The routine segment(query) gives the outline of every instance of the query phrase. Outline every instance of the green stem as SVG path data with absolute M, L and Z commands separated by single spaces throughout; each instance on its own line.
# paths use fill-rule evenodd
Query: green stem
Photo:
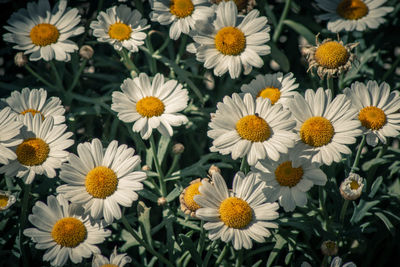
M 382 81 L 386 81 L 386 80 L 389 76 L 396 68 L 397 66 L 400 62 L 400 57 L 399 55 L 395 61 L 394 61 L 389 70 L 387 70 L 387 72 L 383 75 L 382 80 Z
M 286 19 L 287 15 L 291 5 L 291 0 L 286 0 L 285 4 L 284 9 L 281 16 L 278 24 L 272 38 L 272 39 L 275 44 L 278 40 L 283 29 L 284 20 Z
M 332 93 L 333 98 L 336 94 L 335 95 L 335 90 L 334 86 L 333 79 L 334 78 L 330 77 L 328 78 L 327 79 L 327 89 L 329 89 L 333 92 Z
M 148 61 L 149 61 L 150 69 L 151 72 L 154 76 L 157 72 L 157 68 L 156 61 L 151 55 L 147 55 Z M 151 54 L 154 54 L 154 50 L 151 41 L 151 37 L 149 34 L 145 40 L 145 42 L 146 46 Z
M 56 77 L 57 87 L 60 90 L 64 90 L 64 89 L 61 78 L 60 77 L 56 67 L 54 61 L 50 61 L 50 65 L 55 76 Z
M 140 73 L 139 69 L 137 68 L 131 59 L 129 55 L 127 50 L 124 47 L 122 50 L 118 52 L 122 58 L 123 62 L 123 63 L 128 70 L 131 71 L 135 71 L 137 75 Z
M 342 225 L 343 225 L 344 220 L 348 206 L 348 205 L 350 201 L 346 199 L 343 204 L 341 210 L 339 220 Z
M 147 251 L 152 254 L 156 257 L 162 262 L 168 266 L 173 267 L 172 263 L 168 260 L 162 255 L 156 251 L 150 246 L 145 242 L 143 240 L 136 232 L 131 226 L 125 216 L 126 215 L 122 215 L 122 219 L 121 217 L 122 222 L 126 229 L 136 240 L 139 244 L 146 248 Z
M 68 89 L 69 92 L 73 90 L 75 87 L 87 63 L 87 59 L 84 59 L 82 62 L 78 71 L 75 75 L 71 84 L 69 88 Z
M 221 253 L 217 259 L 215 263 L 215 266 L 220 266 L 220 264 L 224 258 L 227 252 L 228 248 L 228 244 L 225 244 L 225 245 Z
M 240 170 L 242 172 L 246 174 L 247 164 L 247 158 L 248 157 L 244 156 L 241 161 Z
M 358 169 L 357 165 L 358 166 L 361 154 L 361 152 L 365 144 L 366 140 L 366 135 L 364 135 L 363 134 L 362 139 L 358 148 L 355 159 L 353 163 L 353 165 L 350 171 L 351 172 L 356 172 L 354 171 L 358 170 Z
M 187 35 L 185 34 L 183 34 L 183 37 L 182 35 L 180 45 L 177 56 L 176 57 L 175 63 L 178 64 L 179 64 L 179 62 L 183 53 L 184 53 L 186 46 L 187 39 Z
M 150 140 L 150 144 L 153 156 L 154 161 L 158 175 L 161 192 L 162 197 L 166 197 L 167 193 L 166 186 L 164 178 L 164 175 L 162 171 L 161 166 L 158 159 L 157 154 L 157 150 L 155 142 L 154 137 L 155 136 L 151 135 Z
M 56 89 L 56 86 L 55 86 L 42 77 L 37 73 L 36 73 L 27 63 L 24 67 L 35 77 L 47 86 L 52 88 Z
M 174 154 L 173 161 L 170 168 L 167 173 L 165 177 L 169 177 L 173 172 L 176 168 L 179 162 L 180 156 L 180 154 L 176 154 L 175 156 Z
M 326 255 L 325 254 L 322 262 L 321 267 L 327 267 L 328 265 L 328 256 Z
M 238 255 L 236 259 L 235 267 L 240 267 L 242 266 L 243 258 L 243 249 L 240 249 Z
M 31 190 L 31 184 L 26 184 L 24 189 L 24 193 L 22 201 L 22 205 L 20 218 L 19 237 L 20 251 L 22 259 L 23 265 L 24 266 L 29 266 L 27 257 L 26 256 L 26 250 L 23 244 L 23 229 L 24 231 L 26 225 L 28 208 L 29 202 L 29 198 Z

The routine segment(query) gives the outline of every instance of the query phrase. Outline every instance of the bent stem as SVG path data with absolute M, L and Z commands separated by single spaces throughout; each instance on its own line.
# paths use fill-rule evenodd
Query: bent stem
M 343 204 L 341 210 L 339 220 L 341 224 L 343 224 L 345 216 L 348 206 L 348 205 L 350 201 L 346 199 Z
M 29 72 L 40 81 L 47 86 L 51 88 L 56 89 L 57 87 L 52 84 L 42 77 L 37 73 L 27 64 L 24 66 L 27 71 L 28 69 L 28 73 Z
M 156 168 L 156 170 L 158 174 L 159 182 L 161 191 L 161 195 L 162 197 L 166 197 L 167 193 L 165 181 L 163 172 L 162 172 L 161 168 L 157 155 L 157 151 L 155 142 L 154 137 L 152 134 L 150 137 L 150 144 L 153 156 L 153 158 Z
M 23 231 L 25 228 L 26 224 L 28 207 L 29 203 L 29 197 L 31 190 L 31 184 L 26 184 L 24 189 L 24 193 L 22 201 L 22 205 L 20 218 L 19 239 L 20 251 L 23 264 L 23 266 L 29 266 L 27 257 L 26 256 L 26 250 L 23 244 Z
M 59 74 L 54 62 L 55 61 L 50 61 L 50 65 L 54 74 L 56 79 L 57 87 L 58 89 L 63 91 L 64 89 L 62 82 L 62 81 Z
M 215 263 L 215 266 L 219 266 L 222 261 L 224 258 L 227 252 L 228 248 L 228 244 L 225 244 L 223 249 L 221 253 L 217 259 Z
M 124 214 L 123 214 L 121 218 L 122 222 L 126 229 L 136 240 L 139 244 L 146 248 L 147 251 L 152 254 L 156 257 L 162 262 L 168 266 L 173 267 L 172 263 L 168 260 L 162 255 L 156 251 L 150 246 L 145 242 L 143 240 L 136 232 L 131 226 L 126 218 Z
M 291 0 L 286 0 L 285 6 L 281 16 L 278 24 L 272 38 L 273 42 L 276 43 L 279 38 L 280 35 L 283 29 L 284 20 L 286 19 L 287 15 L 291 5 Z
M 357 166 L 358 166 L 361 154 L 361 152 L 365 144 L 366 140 L 366 136 L 365 133 L 362 137 L 362 139 L 358 148 L 355 159 L 351 168 L 350 172 L 354 172 L 359 169 L 358 168 Z
M 118 51 L 118 52 L 122 59 L 123 63 L 128 70 L 136 72 L 136 74 L 137 76 L 140 72 L 138 68 L 135 65 L 131 59 L 129 55 L 127 50 L 124 48 L 120 51 Z

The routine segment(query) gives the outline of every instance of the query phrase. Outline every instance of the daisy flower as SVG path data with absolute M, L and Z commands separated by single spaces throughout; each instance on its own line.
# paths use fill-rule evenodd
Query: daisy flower
M 197 60 L 204 63 L 204 67 L 208 69 L 214 69 L 215 76 L 221 76 L 229 71 L 231 78 L 238 78 L 242 71 L 242 66 L 245 75 L 249 74 L 253 67 L 260 68 L 264 63 L 260 56 L 266 55 L 270 53 L 270 47 L 266 44 L 270 38 L 269 32 L 271 28 L 267 25 L 267 18 L 263 16 L 259 18 L 259 10 L 253 10 L 244 17 L 238 16 L 237 7 L 231 0 L 227 2 L 221 2 L 216 8 L 216 18 L 212 23 L 208 21 L 202 21 L 197 23 L 196 30 L 193 37 L 195 43 L 188 46 L 187 50 L 192 53 L 196 53 Z
M 233 179 L 233 190 L 229 191 L 223 177 L 217 172 L 212 175 L 214 186 L 205 180 L 199 188 L 201 195 L 195 195 L 194 200 L 202 207 L 196 211 L 196 216 L 205 221 L 204 228 L 209 231 L 208 239 L 213 240 L 220 239 L 226 243 L 231 242 L 236 250 L 243 248 L 248 249 L 252 248 L 252 240 L 259 242 L 265 242 L 265 237 L 269 237 L 271 233 L 267 228 L 278 228 L 278 224 L 268 221 L 277 219 L 279 215 L 277 211 L 279 207 L 278 203 L 268 203 L 262 189 L 266 186 L 259 180 L 256 173 L 249 172 L 246 176 L 241 172 L 238 172 Z
M 16 43 L 13 49 L 24 50 L 24 54 L 31 54 L 29 58 L 32 62 L 42 59 L 49 61 L 55 59 L 58 61 L 69 61 L 71 57 L 70 54 L 78 50 L 78 46 L 68 38 L 82 34 L 85 27 L 77 26 L 80 22 L 80 17 L 78 9 L 74 8 L 67 8 L 67 0 L 60 0 L 52 10 L 51 9 L 48 0 L 41 0 L 37 3 L 31 2 L 27 4 L 27 9 L 23 8 L 14 13 L 8 21 L 9 26 L 3 27 L 10 32 L 3 35 L 3 39 L 8 42 Z
M 172 24 L 169 31 L 169 35 L 171 39 L 176 40 L 180 37 L 181 33 L 188 34 L 190 30 L 194 29 L 196 20 L 206 20 L 214 15 L 214 10 L 206 5 L 208 2 L 208 0 L 150 0 L 151 7 L 153 11 L 150 14 L 150 20 L 159 22 L 162 25 L 167 25 Z
M 132 10 L 125 5 L 109 7 L 105 12 L 101 11 L 97 17 L 97 20 L 91 22 L 90 26 L 93 30 L 93 34 L 99 42 L 106 42 L 113 45 L 114 49 L 120 51 L 123 47 L 132 52 L 138 52 L 138 47 L 144 44 L 144 40 L 147 36 L 144 30 L 148 29 L 151 25 L 147 25 L 147 20 L 142 18 L 140 12 L 136 10 Z
M 21 131 L 22 143 L 12 148 L 18 157 L 14 160 L 10 161 L 10 163 L 0 168 L 0 173 L 4 173 L 8 176 L 16 176 L 24 179 L 26 184 L 30 184 L 36 176 L 44 174 L 49 178 L 53 178 L 57 175 L 55 169 L 60 168 L 62 163 L 66 161 L 69 153 L 66 149 L 71 146 L 75 142 L 69 137 L 73 136 L 71 132 L 65 132 L 67 128 L 66 124 L 54 125 L 54 120 L 51 116 L 43 120 L 39 113 L 34 116 L 29 112 L 24 118 L 23 122 L 25 126 Z
M 142 139 L 148 139 L 151 135 L 153 129 L 157 129 L 163 136 L 173 136 L 173 130 L 171 126 L 179 126 L 188 122 L 187 116 L 177 113 L 187 108 L 188 96 L 188 92 L 175 80 L 169 80 L 165 83 L 163 74 L 156 74 L 152 82 L 145 73 L 140 73 L 139 77 L 132 79 L 126 78 L 121 86 L 122 92 L 113 92 L 112 97 L 112 110 L 118 112 L 118 118 L 126 123 L 135 122 L 132 128 L 134 132 L 140 132 Z
M 263 75 L 260 74 L 248 84 L 242 85 L 241 90 L 244 93 L 249 93 L 255 98 L 261 97 L 265 99 L 266 97 L 270 100 L 272 105 L 276 103 L 280 103 L 285 107 L 288 100 L 292 99 L 297 92 L 292 90 L 298 89 L 299 84 L 295 83 L 296 79 L 293 77 L 293 73 L 288 73 L 284 75 L 280 72 L 276 73 Z
M 233 159 L 241 158 L 247 156 L 247 160 L 250 165 L 254 165 L 259 160 L 268 157 L 275 161 L 279 159 L 281 153 L 287 153 L 289 147 L 293 147 L 297 135 L 291 131 L 295 125 L 295 121 L 291 119 L 291 115 L 288 110 L 284 110 L 281 104 L 271 105 L 270 100 L 266 101 L 260 97 L 254 100 L 250 93 L 246 93 L 242 99 L 238 94 L 234 93 L 231 97 L 225 96 L 222 103 L 218 102 L 216 113 L 211 114 L 211 121 L 208 126 L 212 129 L 207 132 L 209 137 L 213 139 L 213 145 L 209 150 L 213 152 L 218 152 L 225 155 L 230 153 Z
M 92 263 L 92 267 L 103 267 L 107 266 L 112 267 L 122 267 L 131 262 L 133 260 L 125 253 L 121 254 L 117 254 L 117 249 L 115 246 L 113 252 L 110 256 L 110 259 L 100 254 L 95 254 L 93 257 Z
M 146 173 L 133 170 L 140 165 L 140 156 L 134 156 L 134 149 L 123 145 L 118 146 L 118 142 L 114 140 L 109 145 L 105 151 L 99 139 L 94 139 L 91 143 L 87 142 L 78 145 L 77 149 L 79 157 L 71 153 L 69 157 L 69 162 L 64 164 L 61 169 L 60 175 L 60 179 L 67 183 L 58 187 L 57 192 L 73 203 L 82 205 L 86 214 L 90 214 L 93 219 L 99 219 L 104 218 L 107 223 L 112 223 L 114 218 L 120 219 L 122 214 L 119 205 L 126 207 L 130 207 L 133 201 L 138 200 L 138 195 L 136 192 L 143 188 L 142 181 L 146 179 Z
M 309 191 L 314 184 L 317 185 L 324 186 L 327 180 L 327 178 L 323 171 L 319 169 L 319 164 L 313 163 L 311 161 L 308 157 L 301 155 L 301 150 L 296 147 L 294 149 L 290 149 L 288 153 L 281 156 L 278 161 L 272 161 L 267 159 L 261 160 L 253 167 L 252 170 L 260 173 L 260 179 L 265 181 L 267 187 L 263 190 L 267 196 L 269 201 L 274 201 L 279 200 L 279 204 L 284 208 L 285 212 L 289 212 L 294 210 L 296 206 L 303 207 L 307 204 L 307 191 Z
M 323 20 L 328 20 L 327 29 L 333 32 L 348 31 L 364 31 L 367 29 L 375 29 L 379 27 L 379 25 L 385 22 L 384 15 L 393 11 L 393 7 L 382 6 L 387 0 L 317 0 L 317 5 L 322 9 L 328 13 L 320 15 L 319 18 Z
M 364 179 L 359 175 L 355 173 L 350 173 L 348 177 L 341 183 L 340 188 L 340 192 L 343 198 L 347 200 L 353 200 L 357 199 L 361 196 L 363 187 L 364 187 L 364 182 L 363 184 Z
M 186 187 L 180 195 L 179 197 L 180 205 L 181 210 L 186 214 L 188 214 L 192 217 L 195 217 L 195 211 L 201 207 L 194 201 L 194 196 L 199 195 L 200 193 L 198 188 L 202 185 L 202 181 L 209 181 L 209 179 L 207 178 L 199 178 L 190 182 L 189 186 Z
M 390 92 L 390 86 L 384 82 L 379 85 L 376 81 L 368 81 L 367 84 L 356 82 L 351 85 L 351 88 L 345 88 L 344 92 L 351 101 L 352 105 L 358 112 L 358 119 L 361 123 L 364 134 L 366 134 L 366 140 L 368 145 L 376 146 L 379 140 L 386 145 L 387 137 L 395 137 L 399 135 L 400 127 L 400 99 L 399 92 L 397 91 Z
M 60 195 L 56 197 L 51 195 L 47 197 L 47 204 L 40 201 L 37 201 L 32 209 L 33 214 L 29 215 L 29 221 L 36 227 L 25 229 L 23 233 L 32 239 L 36 244 L 36 249 L 47 249 L 43 257 L 43 261 L 50 261 L 52 266 L 61 266 L 65 264 L 69 257 L 74 264 L 82 262 L 82 258 L 89 258 L 93 254 L 100 253 L 100 249 L 94 244 L 99 244 L 103 243 L 105 239 L 111 235 L 111 231 L 103 228 L 104 222 L 100 221 L 92 222 L 88 218 L 83 218 L 80 214 L 79 209 L 70 204 Z
M 240 14 L 245 14 L 249 12 L 254 8 L 256 4 L 256 0 L 231 0 L 235 3 Z M 210 0 L 211 3 L 218 4 L 222 2 L 223 1 L 232 1 L 230 0 Z
M 334 77 L 349 70 L 352 64 L 356 57 L 351 51 L 360 43 L 352 43 L 344 45 L 344 44 L 341 40 L 335 41 L 329 38 L 325 39 L 322 43 L 319 42 L 317 34 L 316 39 L 316 46 L 310 45 L 306 45 L 302 47 L 302 53 L 305 54 L 308 61 L 309 67 L 307 71 L 309 71 L 316 67 L 317 73 L 322 80 L 327 75 L 327 78 Z
M 12 206 L 15 202 L 16 201 L 16 197 L 13 195 L 11 193 L 0 190 L 0 211 L 2 211 L 6 210 Z
M 36 114 L 40 114 L 43 120 L 50 116 L 54 118 L 54 124 L 60 124 L 65 122 L 65 115 L 64 117 L 65 110 L 61 103 L 61 100 L 57 97 L 53 97 L 47 98 L 47 91 L 43 89 L 35 89 L 23 88 L 21 92 L 13 91 L 10 96 L 5 100 L 14 113 L 16 113 L 21 121 L 23 121 L 26 114 L 30 112 L 33 116 Z
M 10 160 L 15 160 L 17 157 L 14 151 L 9 148 L 15 146 L 23 142 L 19 135 L 20 129 L 23 125 L 22 123 L 16 120 L 16 117 L 9 107 L 4 107 L 6 108 L 0 110 L 0 164 L 8 164 Z
M 357 110 L 351 108 L 351 104 L 344 94 L 339 94 L 332 101 L 332 95 L 330 90 L 325 90 L 321 87 L 315 92 L 309 88 L 306 92 L 304 97 L 298 93 L 288 105 L 293 115 L 297 122 L 296 130 L 299 134 L 299 149 L 313 152 L 312 158 L 312 162 L 322 163 L 330 166 L 334 162 L 339 162 L 342 158 L 341 154 L 350 154 L 353 152 L 346 146 L 356 142 L 356 137 L 361 135 L 360 122 L 355 118 Z

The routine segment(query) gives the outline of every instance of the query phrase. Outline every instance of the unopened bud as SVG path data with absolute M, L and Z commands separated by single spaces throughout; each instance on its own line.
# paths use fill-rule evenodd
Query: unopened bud
M 22 67 L 27 64 L 28 60 L 26 56 L 23 52 L 19 52 L 15 55 L 14 60 L 14 62 L 16 66 L 21 67 Z
M 219 167 L 215 165 L 211 165 L 208 171 L 208 173 L 212 178 L 213 173 L 217 172 L 220 173 L 221 173 L 221 171 Z
M 167 202 L 166 198 L 165 197 L 161 197 L 159 198 L 158 198 L 157 202 L 158 206 L 162 206 L 166 204 Z
M 182 154 L 184 151 L 184 145 L 180 143 L 176 143 L 178 144 L 173 145 L 172 150 L 173 154 L 178 155 L 178 154 Z
M 92 57 L 94 53 L 94 51 L 92 47 L 88 45 L 84 45 L 80 48 L 79 53 L 79 55 L 84 59 L 88 59 L 92 58 Z
M 330 240 L 326 240 L 328 241 L 324 241 L 321 245 L 321 248 L 322 254 L 328 256 L 332 256 L 337 255 L 338 251 L 338 247 L 336 243 L 336 242 Z
M 146 165 L 143 165 L 142 168 L 143 171 L 150 171 L 151 170 L 150 166 Z
M 341 183 L 340 188 L 340 192 L 343 198 L 347 200 L 353 200 L 357 199 L 361 196 L 363 187 L 364 186 L 363 182 L 363 178 L 359 176 L 360 175 L 354 173 L 350 173 L 348 177 Z

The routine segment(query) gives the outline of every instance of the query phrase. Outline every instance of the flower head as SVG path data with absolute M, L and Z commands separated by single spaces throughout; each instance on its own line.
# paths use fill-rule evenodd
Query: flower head
M 119 254 L 117 254 L 117 247 L 114 247 L 113 253 L 111 254 L 109 259 L 106 257 L 100 254 L 95 254 L 93 257 L 92 263 L 92 267 L 107 267 L 105 266 L 112 267 L 122 267 L 131 262 L 132 260 L 128 255 L 127 257 L 127 253 Z
M 0 190 L 0 211 L 2 211 L 6 210 L 12 206 L 15 202 L 16 201 L 16 197 L 12 194 L 11 193 Z
M 363 187 L 364 186 L 363 179 L 363 178 L 357 174 L 353 173 L 350 173 L 348 177 L 341 183 L 340 188 L 340 192 L 344 199 L 349 200 L 353 200 L 357 199 L 361 196 Z
M 199 178 L 190 182 L 189 186 L 186 187 L 182 192 L 179 197 L 181 210 L 186 214 L 188 214 L 192 217 L 195 217 L 195 214 L 196 210 L 200 208 L 200 207 L 196 202 L 193 197 L 200 194 L 199 189 L 199 188 L 202 184 L 202 181 L 207 181 L 208 183 L 209 179 L 208 178 L 204 178 L 204 179 Z
M 21 127 L 23 126 L 22 122 L 18 121 L 15 114 L 11 111 L 10 107 L 6 107 L 0 110 L 0 164 L 8 164 L 10 160 L 16 160 L 17 156 L 12 148 L 13 147 L 19 144 L 23 141 L 19 135 Z

